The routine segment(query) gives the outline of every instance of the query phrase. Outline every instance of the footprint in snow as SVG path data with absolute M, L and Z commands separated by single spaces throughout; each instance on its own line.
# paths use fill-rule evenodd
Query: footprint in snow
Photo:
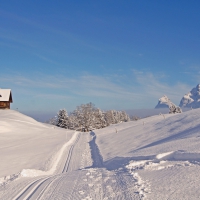
M 88 196 L 85 198 L 81 200 L 92 200 L 92 198 Z
M 79 191 L 79 194 L 83 195 L 85 192 L 83 191 Z

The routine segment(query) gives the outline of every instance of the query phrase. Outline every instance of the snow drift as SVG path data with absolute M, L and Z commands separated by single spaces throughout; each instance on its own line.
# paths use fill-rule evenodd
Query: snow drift
M 52 167 L 52 161 L 53 157 L 62 146 L 66 142 L 70 139 L 74 131 L 68 131 L 52 126 L 40 123 L 31 118 L 16 111 L 10 110 L 0 110 L 0 149 L 0 159 L 1 163 L 0 168 L 0 177 L 5 177 L 9 175 L 16 174 L 20 172 L 24 169 L 33 169 L 47 171 Z

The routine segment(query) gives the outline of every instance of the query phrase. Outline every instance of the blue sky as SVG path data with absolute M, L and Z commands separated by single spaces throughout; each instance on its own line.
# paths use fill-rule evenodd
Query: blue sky
M 33 1 L 11 0 L 9 1 L 1 1 L 0 8 L 0 88 L 12 88 L 14 102 L 11 109 L 18 109 L 23 112 L 56 112 L 61 108 L 65 108 L 70 111 L 74 110 L 76 106 L 85 103 L 92 102 L 102 109 L 131 109 L 154 108 L 159 98 L 165 94 L 178 105 L 184 94 L 188 92 L 199 83 L 200 61 L 200 22 L 199 1 L 179 0 L 175 1 L 153 0 L 131 0 L 124 1 L 120 0 L 98 1 L 66 1 L 37 0 Z

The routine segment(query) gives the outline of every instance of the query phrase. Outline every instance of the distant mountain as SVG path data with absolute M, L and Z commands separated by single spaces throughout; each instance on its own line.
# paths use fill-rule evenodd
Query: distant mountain
M 176 107 L 176 105 L 172 103 L 170 99 L 165 95 L 159 99 L 158 103 L 155 108 L 156 109 L 164 108 L 168 108 L 173 105 Z
M 195 108 L 200 108 L 200 84 L 199 84 L 194 88 L 189 92 L 190 93 L 184 95 L 180 102 L 180 105 L 178 106 L 182 107 Z

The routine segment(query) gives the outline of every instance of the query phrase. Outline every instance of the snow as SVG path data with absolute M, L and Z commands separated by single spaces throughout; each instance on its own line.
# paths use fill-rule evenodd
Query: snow
M 55 158 L 52 163 L 53 163 L 52 167 L 47 171 L 43 171 L 34 169 L 23 169 L 21 173 L 20 173 L 22 177 L 35 177 L 45 175 L 50 175 L 54 173 L 56 171 L 58 164 L 60 161 L 63 155 L 64 151 L 66 148 L 68 146 L 74 142 L 77 136 L 78 132 L 76 132 L 69 141 L 65 143 L 62 147 L 57 153 L 55 156 Z
M 22 170 L 26 169 L 45 170 L 49 170 L 50 165 L 49 165 L 54 156 L 64 143 L 70 139 L 74 131 L 68 131 L 40 123 L 31 118 L 20 113 L 16 111 L 10 110 L 0 110 L 0 157 L 1 161 L 0 170 L 0 177 L 5 177 L 10 175 L 19 174 Z M 21 175 L 25 175 L 24 171 Z
M 196 184 L 200 182 L 199 176 L 195 177 L 194 174 L 190 176 L 187 171 L 190 167 L 198 173 L 200 169 L 200 109 L 194 110 L 179 114 L 171 115 L 165 115 L 165 119 L 161 116 L 156 116 L 147 118 L 134 122 L 130 122 L 108 127 L 106 131 L 102 129 L 95 132 L 97 136 L 97 144 L 104 159 L 104 166 L 110 170 L 115 170 L 126 167 L 133 176 L 136 182 L 143 180 L 139 183 L 138 192 L 144 191 L 145 190 L 139 187 L 145 187 L 148 192 L 143 192 L 141 198 L 154 199 L 175 199 L 176 191 L 174 191 L 174 195 L 170 194 L 166 191 L 158 190 L 161 186 L 166 188 L 166 190 L 171 190 L 174 184 L 181 183 L 181 188 L 178 189 L 179 199 L 198 199 L 199 192 L 197 189 L 193 189 L 194 195 L 186 194 L 187 188 L 190 187 L 196 188 Z M 176 178 L 180 181 L 171 182 L 169 183 L 172 170 L 178 174 L 178 170 L 182 170 L 183 176 L 177 175 Z M 162 182 L 156 180 L 163 176 Z M 115 126 L 118 130 L 118 133 L 115 132 Z M 159 171 L 159 175 L 155 172 Z M 186 176 L 188 178 L 182 178 Z
M 199 199 L 200 193 L 199 189 L 200 179 L 199 171 L 200 167 L 200 109 L 195 109 L 183 113 L 170 115 L 171 114 L 153 116 L 141 120 L 121 123 L 104 128 L 85 133 L 68 131 L 64 129 L 55 128 L 52 126 L 39 123 L 34 120 L 15 111 L 0 111 L 0 138 L 1 146 L 0 157 L 2 161 L 0 167 L 1 177 L 5 176 L 4 180 L 10 180 L 0 187 L 0 199 L 99 199 L 153 199 L 157 200 L 164 199 Z
M 9 101 L 10 96 L 11 92 L 11 89 L 0 89 L 0 101 Z
M 158 103 L 155 108 L 158 109 L 164 108 L 168 108 L 172 106 L 173 105 L 176 107 L 175 104 L 172 103 L 170 99 L 165 95 L 159 99 Z
M 190 93 L 184 95 L 180 102 L 180 107 L 196 108 L 199 108 L 200 106 L 200 84 L 199 84 L 194 88 L 189 92 Z

